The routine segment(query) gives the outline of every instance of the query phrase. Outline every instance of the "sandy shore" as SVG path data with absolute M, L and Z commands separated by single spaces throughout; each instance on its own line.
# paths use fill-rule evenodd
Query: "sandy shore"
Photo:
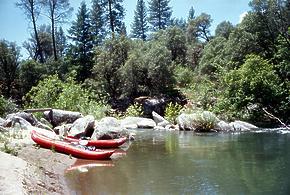
M 14 195 L 25 194 L 69 194 L 69 191 L 66 185 L 64 177 L 65 171 L 71 165 L 76 161 L 76 159 L 64 154 L 57 153 L 52 151 L 48 149 L 37 148 L 31 144 L 24 146 L 18 151 L 18 155 L 14 156 L 1 152 L 0 153 L 0 194 Z

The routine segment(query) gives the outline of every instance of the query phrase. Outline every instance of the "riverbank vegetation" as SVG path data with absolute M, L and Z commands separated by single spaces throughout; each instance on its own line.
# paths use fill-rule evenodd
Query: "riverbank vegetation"
M 71 11 L 68 0 L 54 1 L 56 10 L 47 24 L 38 24 L 36 17 L 49 14 L 50 1 L 26 0 L 19 0 L 17 6 L 25 13 L 33 28 L 30 39 L 21 46 L 30 54 L 26 59 L 20 59 L 20 47 L 11 40 L 0 40 L 0 115 L 4 116 L 14 108 L 49 107 L 71 110 L 94 115 L 99 118 L 109 113 L 109 108 L 124 110 L 129 106 L 131 113 L 142 113 L 138 105 L 134 111 L 134 98 L 145 96 L 170 99 L 166 112 L 168 120 L 174 120 L 173 114 L 181 109 L 176 103 L 183 105 L 179 99 L 184 96 L 192 109 L 209 110 L 225 120 L 239 119 L 255 122 L 267 123 L 263 109 L 289 124 L 290 106 L 290 0 L 253 0 L 249 2 L 251 9 L 239 24 L 234 25 L 227 21 L 221 22 L 216 28 L 214 33 L 210 31 L 212 21 L 211 16 L 205 13 L 196 16 L 193 6 L 183 18 L 175 18 L 168 0 L 149 0 L 147 5 L 144 0 L 138 0 L 133 23 L 131 32 L 126 32 L 124 17 L 125 12 L 122 0 L 114 1 L 103 1 L 93 0 L 90 8 L 84 1 L 78 9 L 76 17 L 67 33 L 61 28 L 61 23 L 68 19 Z

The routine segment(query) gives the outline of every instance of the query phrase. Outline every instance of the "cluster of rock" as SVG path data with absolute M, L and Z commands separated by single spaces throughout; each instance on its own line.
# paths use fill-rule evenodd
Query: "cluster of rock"
M 91 115 L 83 116 L 81 113 L 54 109 L 44 112 L 44 118 L 38 120 L 30 113 L 24 112 L 20 112 L 7 115 L 6 119 L 0 118 L 0 130 L 5 131 L 18 125 L 22 129 L 26 129 L 30 130 L 34 128 L 38 128 L 53 131 L 61 135 L 67 135 L 79 137 L 90 137 L 93 139 L 108 139 L 115 138 L 126 135 L 130 137 L 133 131 L 140 129 L 147 129 L 169 131 L 182 130 L 199 131 L 200 119 L 193 119 L 197 116 L 193 114 L 186 114 L 184 113 L 177 117 L 177 125 L 172 124 L 154 111 L 152 113 L 152 119 L 139 117 L 127 117 L 123 119 L 117 119 L 113 117 L 106 117 L 98 121 Z M 213 114 L 206 111 L 205 113 L 211 117 L 210 121 L 212 122 L 212 131 L 226 132 L 239 131 L 245 131 L 258 128 L 256 126 L 242 121 L 235 121 L 230 123 L 220 120 Z

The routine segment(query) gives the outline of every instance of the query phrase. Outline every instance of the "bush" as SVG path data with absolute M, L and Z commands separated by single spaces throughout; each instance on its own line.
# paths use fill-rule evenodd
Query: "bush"
M 193 81 L 194 74 L 193 70 L 187 67 L 181 66 L 182 65 L 177 65 L 174 70 L 174 76 L 178 87 L 182 87 L 181 88 L 189 86 Z
M 194 118 L 193 119 L 195 125 L 195 129 L 198 131 L 209 131 L 213 129 L 215 129 L 214 128 L 218 122 L 218 118 L 212 112 L 206 111 L 202 111 L 204 112 L 198 112 L 196 113 Z
M 143 109 L 141 104 L 135 103 L 131 105 L 127 108 L 125 115 L 127 116 L 131 116 L 138 117 L 143 115 Z
M 166 106 L 165 113 L 165 119 L 174 124 L 176 119 L 183 107 L 180 105 L 176 103 L 175 104 L 171 102 Z
M 69 76 L 65 82 L 61 81 L 55 74 L 54 76 L 50 76 L 39 83 L 36 87 L 33 87 L 31 91 L 26 95 L 26 99 L 30 101 L 26 105 L 31 108 L 56 108 L 65 110 L 76 111 L 80 112 L 86 115 L 89 114 L 93 115 L 97 119 L 104 117 L 106 112 L 110 108 L 101 102 L 95 99 L 93 94 L 90 90 L 82 88 L 81 85 L 77 84 L 74 80 L 74 76 Z
M 211 130 L 215 127 L 219 120 L 212 112 L 206 111 L 193 111 L 190 113 L 183 113 L 179 116 L 178 120 L 178 124 L 182 127 L 186 129 L 189 129 L 202 132 L 207 132 Z
M 186 93 L 187 98 L 190 99 L 193 104 L 198 107 L 203 109 L 204 110 L 212 110 L 212 109 L 216 102 L 215 102 L 218 95 L 217 87 L 215 83 L 209 80 L 207 77 L 203 76 L 197 76 L 192 78 L 192 82 L 191 85 L 187 85 L 189 86 L 181 89 L 181 90 L 185 95 Z
M 6 115 L 17 111 L 18 110 L 17 105 L 11 100 L 9 100 L 5 99 L 1 94 L 0 97 L 0 117 L 2 117 Z
M 239 69 L 233 70 L 224 76 L 223 85 L 225 90 L 221 94 L 217 104 L 215 108 L 218 112 L 227 113 L 234 117 L 238 117 L 242 119 L 249 120 L 253 119 L 256 117 L 254 112 L 249 108 L 254 106 L 255 104 L 258 109 L 265 108 L 269 109 L 273 113 L 277 114 L 276 109 L 280 107 L 281 101 L 281 95 L 283 91 L 280 85 L 280 81 L 274 70 L 273 65 L 259 56 L 255 55 L 249 55 L 243 65 Z

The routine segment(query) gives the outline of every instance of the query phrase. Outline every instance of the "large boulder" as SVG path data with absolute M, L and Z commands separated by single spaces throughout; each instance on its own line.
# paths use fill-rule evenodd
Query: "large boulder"
M 76 136 L 76 137 L 80 136 L 91 137 L 94 131 L 95 121 L 94 117 L 92 115 L 88 115 L 82 118 L 77 119 L 72 125 L 69 131 L 68 135 L 72 136 Z
M 29 126 L 32 126 L 31 123 L 30 123 L 24 119 L 16 115 L 10 115 L 3 124 L 3 127 L 9 128 L 13 128 L 18 125 L 20 128 L 24 129 L 28 129 Z
M 156 123 L 151 119 L 139 117 L 126 117 L 125 119 L 121 120 L 121 127 L 123 128 L 135 126 L 138 128 L 149 128 L 153 129 L 156 125 Z
M 231 127 L 235 130 L 233 131 L 247 131 L 255 129 L 258 129 L 258 127 L 249 123 L 242 121 L 237 120 L 237 121 L 232 122 L 228 125 L 233 126 Z
M 120 131 L 120 121 L 117 119 L 113 117 L 104 117 L 106 118 L 102 118 L 99 122 L 96 123 L 95 128 L 96 130 L 101 131 L 105 131 L 109 129 L 112 130 L 116 131 Z
M 155 112 L 160 114 L 164 114 L 165 109 L 166 105 L 165 99 L 163 98 L 154 98 L 146 96 L 142 96 L 135 99 L 134 102 L 141 104 L 143 107 L 143 112 L 144 116 L 148 117 L 152 117 L 152 112 L 155 111 Z
M 121 128 L 119 120 L 113 117 L 105 117 L 95 124 L 95 130 L 92 136 L 92 139 L 113 139 L 118 138 L 123 136 L 127 136 L 129 135 L 128 132 Z
M 50 110 L 52 111 L 45 111 L 44 114 L 44 118 L 50 122 L 54 127 L 57 126 L 61 125 L 63 123 L 72 123 L 76 120 L 83 117 L 82 113 L 69 111 L 54 109 Z
M 7 115 L 6 119 L 12 118 L 12 117 L 16 116 L 21 118 L 29 122 L 32 126 L 36 126 L 39 122 L 31 113 L 22 112 L 19 112 L 15 113 Z
M 0 126 L 2 126 L 2 125 L 5 121 L 6 120 L 0 117 Z
M 222 121 L 219 121 L 216 125 L 214 129 L 218 131 L 223 131 L 227 132 L 234 131 L 234 130 L 233 126 L 226 122 L 221 120 Z
M 6 121 L 2 124 L 5 125 L 7 127 L 14 127 L 14 125 L 18 123 L 19 124 L 21 128 L 27 129 L 27 126 L 33 126 L 52 131 L 52 130 L 49 126 L 44 124 L 37 120 L 35 116 L 30 113 L 22 112 L 16 112 L 18 113 L 13 113 L 6 116 Z
M 158 125 L 157 126 L 165 127 L 171 123 L 165 119 L 157 113 L 154 111 L 153 110 L 152 114 L 154 122 Z
M 180 130 L 195 130 L 193 123 L 193 122 L 192 118 L 195 117 L 194 114 L 187 114 L 183 113 L 179 115 L 176 120 Z

